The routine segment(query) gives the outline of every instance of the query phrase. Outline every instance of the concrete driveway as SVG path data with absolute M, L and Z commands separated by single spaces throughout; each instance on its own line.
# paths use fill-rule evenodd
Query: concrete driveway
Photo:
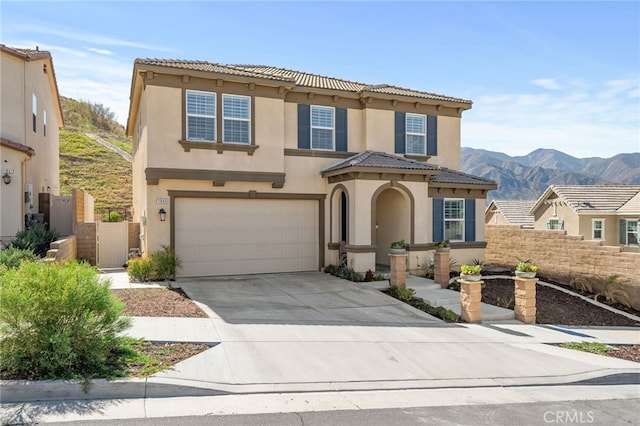
M 353 283 L 321 272 L 303 272 L 202 278 L 194 279 L 180 279 L 177 284 L 193 299 L 208 306 L 217 317 L 229 323 L 346 324 L 371 325 L 409 325 L 414 326 L 443 324 L 440 320 L 384 294 L 364 284 Z

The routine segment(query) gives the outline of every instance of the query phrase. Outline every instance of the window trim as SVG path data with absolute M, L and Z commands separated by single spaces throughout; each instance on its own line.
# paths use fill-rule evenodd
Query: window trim
M 592 218 L 592 240 L 604 241 L 605 239 L 605 219 L 603 218 Z M 595 226 L 596 222 L 600 222 L 601 226 L 599 230 L 601 234 L 600 238 L 596 238 L 595 234 L 596 230 Z
M 252 108 L 252 100 L 251 96 L 231 94 L 227 93 L 221 93 L 222 102 L 221 106 L 222 110 L 221 116 L 222 124 L 222 143 L 228 144 L 247 145 L 251 145 L 252 143 L 251 131 L 252 125 L 251 127 L 252 116 L 251 112 Z M 225 125 L 224 127 L 225 120 L 238 121 L 244 121 L 248 122 L 248 142 L 237 142 L 227 141 L 225 135 Z M 226 118 L 225 115 L 224 101 L 225 97 L 245 98 L 248 99 L 248 118 Z
M 185 137 L 186 141 L 190 142 L 209 143 L 217 143 L 217 109 L 218 105 L 216 92 L 211 92 L 196 90 L 187 89 L 185 92 L 185 124 Z M 189 133 L 189 127 L 188 125 L 189 117 L 197 117 L 213 119 L 213 140 L 199 139 L 191 139 Z M 188 98 L 190 93 L 206 94 L 207 95 L 213 96 L 214 103 L 214 107 L 213 116 L 202 114 L 190 114 L 188 110 Z
M 34 133 L 37 133 L 37 97 L 35 93 L 32 93 L 32 129 Z
M 410 155 L 417 155 L 426 156 L 427 148 L 427 114 L 405 113 L 405 154 Z M 409 152 L 408 147 L 408 135 L 418 136 L 422 136 L 423 138 L 422 152 L 418 153 L 413 152 Z M 408 124 L 407 122 L 410 116 L 415 117 L 420 117 L 423 119 L 424 131 L 423 133 L 410 132 L 408 129 Z
M 309 116 L 310 136 L 309 145 L 311 150 L 332 152 L 336 152 L 336 111 L 335 107 L 326 106 L 318 105 L 310 105 Z M 314 146 L 313 132 L 314 128 L 326 130 L 329 129 L 332 131 L 332 148 L 329 149 L 325 148 L 318 148 Z M 331 110 L 332 114 L 332 127 L 314 126 L 313 123 L 313 109 L 320 109 Z
M 635 246 L 640 245 L 640 219 L 634 218 L 630 218 L 632 219 L 625 219 L 626 224 L 625 228 L 625 245 L 630 246 Z M 636 231 L 634 233 L 636 236 L 636 243 L 629 243 L 629 223 L 632 223 L 630 222 L 634 222 L 636 227 Z
M 443 238 L 448 239 L 452 242 L 465 242 L 466 215 L 466 200 L 462 198 L 443 198 Z M 462 207 L 462 218 L 447 219 L 446 215 L 447 207 L 446 209 L 447 202 L 453 202 L 453 201 L 461 203 Z M 461 227 L 462 231 L 461 235 L 462 239 L 455 239 L 447 238 L 446 234 L 447 228 L 447 222 L 457 222 L 461 223 Z
M 546 224 L 546 229 L 549 230 L 563 230 L 563 221 L 561 220 L 557 217 L 552 217 L 547 219 Z M 557 223 L 557 227 L 555 228 L 551 227 L 551 223 L 552 221 Z
M 43 136 L 46 137 L 47 135 L 47 117 L 46 110 L 43 110 Z

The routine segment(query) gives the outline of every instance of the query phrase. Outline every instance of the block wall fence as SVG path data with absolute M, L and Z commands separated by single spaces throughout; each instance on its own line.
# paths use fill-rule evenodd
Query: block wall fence
M 528 259 L 538 266 L 540 275 L 568 284 L 571 277 L 579 277 L 592 282 L 604 282 L 613 275 L 619 275 L 619 282 L 624 282 L 624 289 L 628 295 L 630 304 L 636 309 L 640 310 L 640 253 L 623 251 L 620 246 L 604 246 L 601 242 L 586 240 L 582 237 L 566 235 L 566 231 L 554 231 L 523 229 L 518 226 L 502 225 L 486 225 L 485 229 L 487 246 L 485 252 L 485 260 L 486 264 L 515 268 L 518 261 Z

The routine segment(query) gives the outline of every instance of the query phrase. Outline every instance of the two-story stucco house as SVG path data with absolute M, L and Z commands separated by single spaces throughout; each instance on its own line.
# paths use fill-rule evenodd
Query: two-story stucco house
M 59 129 L 63 124 L 63 118 L 51 54 L 46 51 L 8 47 L 0 43 L 0 125 L 1 147 L 0 155 L 2 180 L 0 187 L 1 216 L 0 221 L 0 239 L 4 245 L 12 240 L 17 232 L 25 228 L 25 215 L 40 214 L 48 221 L 50 196 L 59 194 Z
M 183 264 L 181 276 L 195 276 L 317 270 L 338 260 L 340 242 L 345 241 L 348 265 L 358 271 L 375 270 L 377 264 L 389 265 L 388 250 L 391 241 L 404 239 L 408 244 L 410 270 L 424 266 L 437 240 L 450 239 L 455 257 L 459 262 L 484 257 L 484 208 L 487 191 L 497 188 L 495 182 L 459 172 L 461 114 L 473 105 L 467 100 L 385 85 L 370 85 L 274 67 L 245 65 L 224 65 L 195 61 L 139 59 L 134 62 L 127 130 L 134 143 L 133 187 L 134 213 L 141 223 L 141 249 L 148 254 L 167 244 L 174 247 Z

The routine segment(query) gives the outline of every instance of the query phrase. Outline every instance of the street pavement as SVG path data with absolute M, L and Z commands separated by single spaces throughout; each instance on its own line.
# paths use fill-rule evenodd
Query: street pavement
M 3 402 L 0 415 L 4 422 L 17 418 L 40 422 L 241 413 L 245 414 L 364 409 L 618 399 L 631 401 L 640 397 L 638 363 L 561 348 L 548 343 L 587 341 L 611 344 L 640 344 L 640 331 L 636 328 L 529 325 L 506 319 L 476 324 L 447 324 L 377 291 L 373 285 L 351 283 L 322 273 L 300 273 L 179 280 L 177 284 L 209 314 L 210 318 L 134 318 L 129 335 L 155 341 L 208 343 L 211 348 L 145 380 L 94 381 L 89 394 L 82 393 L 80 384 L 65 382 L 2 382 L 0 397 Z M 124 273 L 110 273 L 113 288 L 141 287 L 127 281 Z M 409 287 L 434 285 L 426 280 L 412 277 Z

